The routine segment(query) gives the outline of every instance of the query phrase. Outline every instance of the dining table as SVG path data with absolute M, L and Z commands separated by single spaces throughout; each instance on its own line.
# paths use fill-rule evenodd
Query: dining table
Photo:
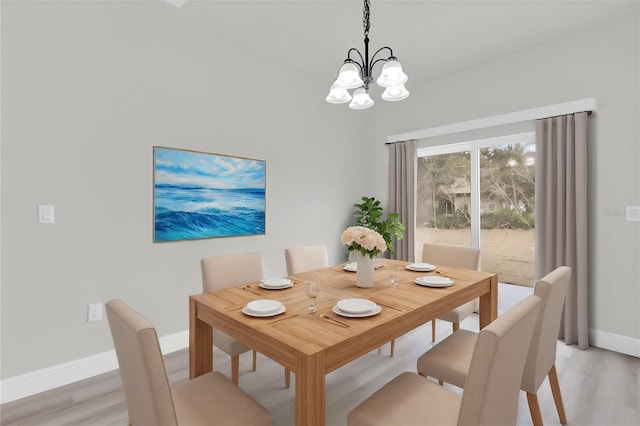
M 212 292 L 189 296 L 189 379 L 213 371 L 213 326 L 291 370 L 295 375 L 295 423 L 300 426 L 325 425 L 325 375 L 381 346 L 469 301 L 479 298 L 479 325 L 481 329 L 497 317 L 498 276 L 494 273 L 434 265 L 435 269 L 429 272 L 408 270 L 409 262 L 387 259 L 375 259 L 374 287 L 364 288 L 356 286 L 355 273 L 343 264 L 288 276 L 292 283 L 289 287 L 276 289 L 264 288 L 260 282 L 253 282 Z M 348 316 L 335 307 L 339 301 L 350 298 L 367 299 L 380 307 L 374 315 Z M 284 304 L 284 311 L 277 315 L 255 317 L 242 312 L 245 306 L 254 300 L 276 300 Z M 434 288 L 416 284 L 416 279 L 425 276 L 449 277 L 453 285 Z M 317 312 L 309 312 L 310 298 L 305 294 L 304 283 L 310 281 L 320 281 L 320 291 L 316 300 Z M 394 287 L 388 278 L 390 269 L 402 269 L 400 281 Z

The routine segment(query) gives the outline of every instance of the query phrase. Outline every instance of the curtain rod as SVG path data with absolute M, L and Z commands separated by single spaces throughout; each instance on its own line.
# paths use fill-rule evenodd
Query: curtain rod
M 389 144 L 414 139 L 418 140 L 436 136 L 440 136 L 497 126 L 557 116 L 570 114 L 578 112 L 587 112 L 590 114 L 595 111 L 597 106 L 595 98 L 585 98 L 579 100 L 571 101 L 559 104 L 543 106 L 531 109 L 466 121 L 395 135 L 388 136 L 386 144 Z

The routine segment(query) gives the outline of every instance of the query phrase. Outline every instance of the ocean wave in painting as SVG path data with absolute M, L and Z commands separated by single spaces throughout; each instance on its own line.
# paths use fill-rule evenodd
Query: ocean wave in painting
M 265 189 L 220 189 L 199 187 L 194 185 L 156 184 L 155 189 L 155 240 L 159 242 L 167 241 L 261 234 L 265 234 Z

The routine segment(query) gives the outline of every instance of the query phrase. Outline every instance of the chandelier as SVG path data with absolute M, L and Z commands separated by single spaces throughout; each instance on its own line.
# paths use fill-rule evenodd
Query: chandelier
M 373 106 L 374 102 L 369 95 L 369 87 L 374 80 L 372 73 L 373 67 L 380 62 L 384 62 L 380 76 L 376 79 L 377 84 L 385 89 L 381 97 L 387 101 L 399 101 L 408 98 L 409 94 L 404 85 L 408 78 L 390 47 L 383 47 L 377 50 L 369 60 L 369 52 L 370 6 L 370 0 L 364 0 L 363 16 L 364 38 L 364 57 L 358 49 L 350 48 L 336 79 L 331 86 L 330 91 L 325 101 L 336 104 L 350 102 L 349 107 L 353 109 L 365 109 Z M 383 51 L 388 52 L 389 56 L 376 58 Z M 352 58 L 352 54 L 357 54 L 356 60 Z M 350 89 L 355 89 L 352 94 L 348 93 Z

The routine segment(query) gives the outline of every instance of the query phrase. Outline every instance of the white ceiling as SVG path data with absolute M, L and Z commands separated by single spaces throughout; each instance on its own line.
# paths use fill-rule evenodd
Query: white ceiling
M 383 46 L 391 47 L 409 76 L 409 81 L 430 78 L 573 33 L 589 29 L 630 14 L 638 18 L 638 1 L 550 0 L 525 1 L 519 0 L 485 1 L 371 0 L 370 51 L 374 51 Z M 321 1 L 304 0 L 272 1 L 164 0 L 173 3 L 183 3 L 180 10 L 202 10 L 202 23 L 218 36 L 266 61 L 272 60 L 325 81 L 330 85 L 350 46 L 363 51 L 362 4 L 361 0 Z

